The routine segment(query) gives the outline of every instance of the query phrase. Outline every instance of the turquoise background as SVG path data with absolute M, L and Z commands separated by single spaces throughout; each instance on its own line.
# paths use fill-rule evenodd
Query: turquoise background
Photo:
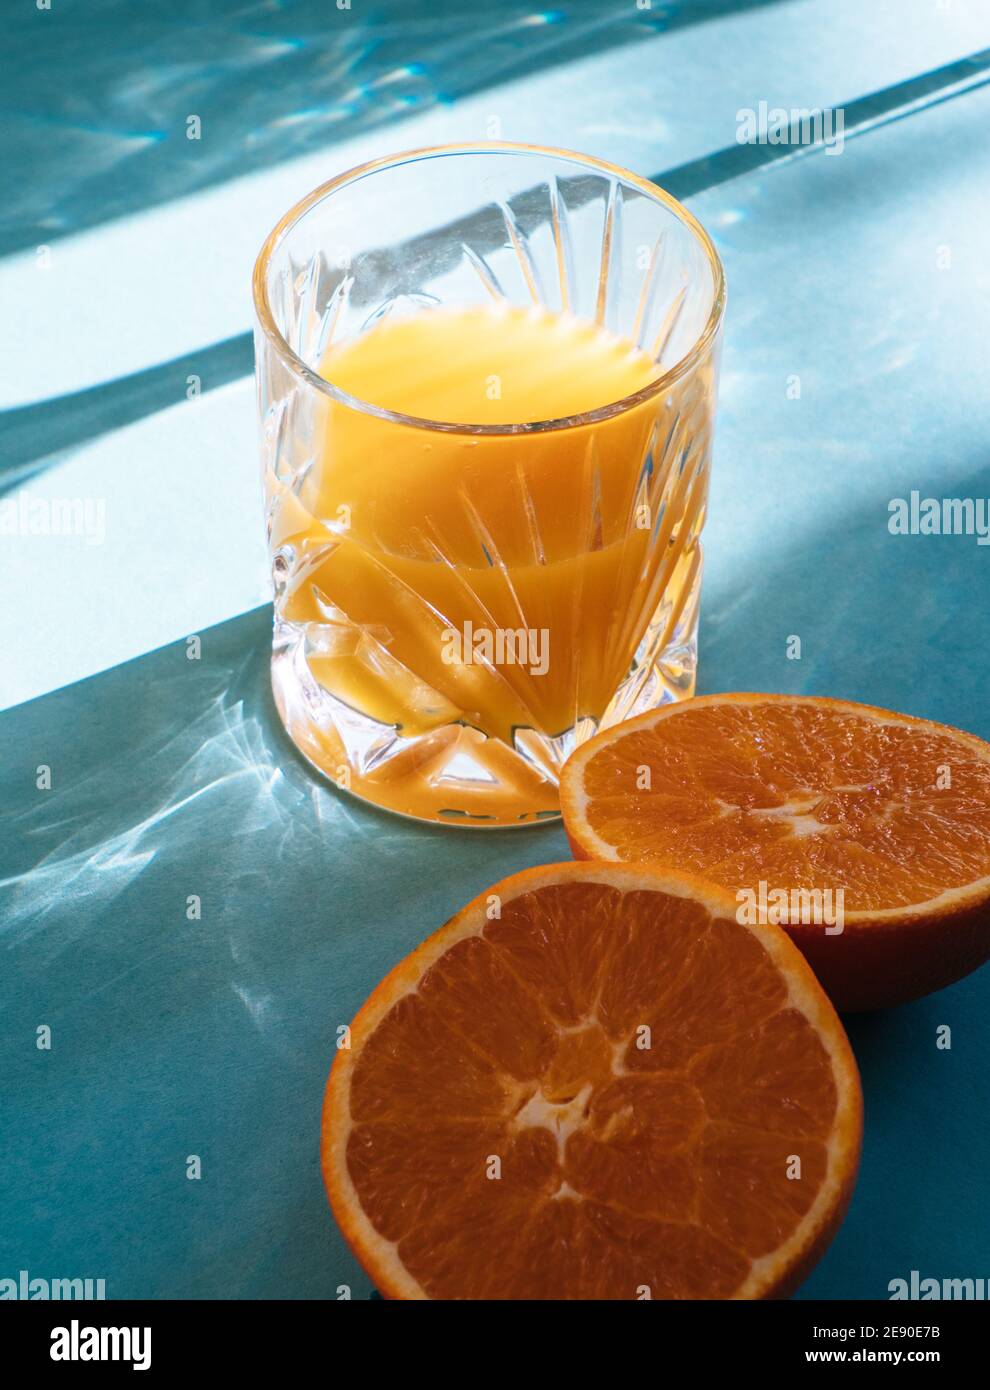
M 329 35 L 325 5 L 123 7 L 64 5 L 46 34 L 15 24 L 14 177 L 0 248 L 29 297 L 38 241 L 99 256 L 114 223 L 225 190 L 227 181 L 325 151 L 332 172 L 335 140 L 370 133 L 379 152 L 415 144 L 409 112 L 466 139 L 466 113 L 512 107 L 499 84 L 512 83 L 523 113 L 502 135 L 525 140 L 570 120 L 573 144 L 635 166 L 685 197 L 719 244 L 731 290 L 703 596 L 700 690 L 764 689 L 844 696 L 948 722 L 989 738 L 990 550 L 971 536 L 890 536 L 887 504 L 897 496 L 990 496 L 986 430 L 987 217 L 990 212 L 990 40 L 924 6 L 874 5 L 662 5 L 649 14 L 576 4 L 537 16 L 505 4 L 479 22 L 474 7 L 376 6 Z M 74 387 L 54 395 L 44 382 L 0 413 L 0 481 L 8 496 L 25 486 L 92 490 L 108 500 L 106 548 L 2 546 L 7 708 L 0 721 L 0 1276 L 105 1277 L 109 1297 L 336 1297 L 340 1285 L 371 1293 L 328 1213 L 318 1168 L 319 1110 L 336 1034 L 385 972 L 471 896 L 519 867 L 568 857 L 559 827 L 489 834 L 415 827 L 343 798 L 311 777 L 280 729 L 266 682 L 271 609 L 256 605 L 238 507 L 256 508 L 256 460 L 238 444 L 209 517 L 224 543 L 183 549 L 204 500 L 182 469 L 216 470 L 252 411 L 246 287 L 227 331 L 160 360 L 137 346 L 131 373 L 104 376 L 98 332 L 81 367 L 56 323 L 43 319 L 54 372 L 75 370 Z M 987 1275 L 990 1070 L 986 1065 L 990 971 L 889 1014 L 848 1020 L 867 1099 L 862 1174 L 846 1224 L 798 1297 L 881 1299 L 895 1277 Z M 788 100 L 794 85 L 847 110 L 842 156 L 736 145 L 736 106 Z M 162 330 L 197 269 L 180 257 L 155 266 L 144 315 Z M 137 475 L 157 449 L 177 481 L 127 543 Z M 222 124 L 198 166 L 167 135 L 195 101 Z M 161 133 L 115 164 L 109 144 L 129 129 Z M 277 42 L 280 57 L 263 50 L 246 78 L 229 58 Z M 134 257 L 155 240 L 155 221 L 134 221 Z M 223 571 L 246 577 L 236 596 L 215 598 Z M 204 400 L 185 402 L 185 377 L 200 368 Z M 258 184 L 260 228 L 281 213 Z M 185 634 L 202 636 L 201 660 L 188 661 Z M 202 1180 L 185 1178 L 188 1154 L 202 1156 Z M 53 790 L 36 790 L 38 765 L 52 767 Z M 201 897 L 202 920 L 186 920 L 188 895 Z M 35 1047 L 38 1026 L 51 1026 L 52 1050 Z M 801 660 L 785 657 L 790 635 L 801 636 Z M 939 1026 L 951 1027 L 951 1050 L 935 1047 Z

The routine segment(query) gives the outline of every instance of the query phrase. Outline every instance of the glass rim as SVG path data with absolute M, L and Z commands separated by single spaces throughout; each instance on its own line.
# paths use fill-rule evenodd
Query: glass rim
M 576 428 L 621 415 L 659 394 L 685 376 L 707 352 L 716 336 L 724 314 L 726 295 L 724 271 L 718 254 L 703 224 L 679 201 L 657 184 L 618 165 L 569 149 L 506 141 L 477 141 L 420 147 L 360 163 L 318 186 L 290 207 L 265 239 L 255 263 L 252 276 L 253 298 L 258 325 L 283 363 L 296 376 L 327 397 L 358 412 L 417 429 L 475 436 L 500 436 Z M 275 322 L 268 295 L 267 274 L 273 257 L 286 235 L 312 208 L 338 190 L 375 172 L 420 160 L 445 156 L 492 153 L 534 155 L 572 162 L 629 183 L 671 212 L 689 231 L 705 253 L 713 278 L 713 299 L 707 321 L 689 349 L 673 365 L 635 392 L 581 414 L 542 421 L 484 424 L 449 422 L 397 412 L 351 395 L 315 371 L 292 348 Z

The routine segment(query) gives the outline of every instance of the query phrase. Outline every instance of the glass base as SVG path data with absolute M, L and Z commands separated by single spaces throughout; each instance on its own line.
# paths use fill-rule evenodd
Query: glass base
M 514 729 L 512 745 L 463 722 L 451 722 L 414 737 L 404 737 L 400 726 L 383 723 L 352 707 L 317 680 L 310 665 L 307 628 L 277 618 L 272 665 L 272 690 L 284 727 L 303 756 L 337 787 L 388 811 L 421 821 L 472 828 L 511 828 L 559 818 L 558 780 L 560 768 L 574 749 L 601 730 L 644 711 L 694 695 L 696 673 L 698 611 L 701 579 L 700 567 L 675 616 L 663 602 L 645 633 L 631 667 L 601 718 L 584 717 L 554 736 L 531 728 Z

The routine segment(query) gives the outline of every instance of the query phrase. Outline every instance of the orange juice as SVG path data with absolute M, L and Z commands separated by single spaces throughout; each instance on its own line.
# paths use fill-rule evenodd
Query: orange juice
M 659 372 L 652 358 L 590 321 L 509 305 L 396 312 L 325 354 L 321 374 L 356 403 L 323 397 L 310 420 L 306 458 L 289 480 L 268 477 L 269 520 L 277 584 L 275 690 L 286 725 L 308 757 L 337 782 L 390 809 L 432 818 L 510 825 L 557 812 L 556 771 L 573 746 L 606 722 L 693 690 L 693 644 L 707 475 L 713 368 L 659 393 L 646 391 Z M 642 390 L 644 398 L 615 411 L 607 408 Z

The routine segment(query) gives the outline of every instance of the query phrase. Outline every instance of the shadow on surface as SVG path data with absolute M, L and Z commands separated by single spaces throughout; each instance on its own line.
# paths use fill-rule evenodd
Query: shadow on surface
M 184 399 L 190 374 L 199 378 L 201 391 L 213 390 L 253 371 L 253 345 L 250 331 L 181 357 L 81 391 L 0 412 L 0 495 L 59 459 L 62 452 Z M 990 49 L 846 104 L 843 110 L 845 139 L 879 127 L 990 82 Z M 676 168 L 654 174 L 651 178 L 681 200 L 777 162 L 823 152 L 822 143 L 802 146 L 796 141 L 777 144 L 736 144 Z M 417 242 L 408 243 L 408 255 L 417 255 Z M 432 237 L 419 239 L 432 245 Z
M 979 544 L 975 535 L 890 535 L 888 528 L 891 482 L 879 478 L 873 507 L 824 520 L 817 530 L 794 527 L 786 545 L 775 539 L 759 569 L 748 569 L 736 593 L 723 593 L 702 609 L 699 692 L 755 689 L 847 698 L 958 726 L 961 710 L 981 710 L 969 731 L 990 740 L 990 710 L 985 699 L 985 652 L 990 649 L 990 546 Z M 917 479 L 922 497 L 990 498 L 990 464 L 968 469 L 958 463 L 953 476 Z M 801 638 L 800 658 L 786 657 L 789 637 Z
M 50 13 L 25 5 L 5 19 L 5 159 L 0 181 L 0 255 L 38 245 L 330 145 L 408 115 L 517 78 L 668 31 L 786 0 L 667 0 L 642 10 L 633 3 L 604 6 L 600 0 L 566 0 L 545 9 L 511 0 L 481 7 L 475 0 L 392 0 L 340 10 L 333 0 L 173 0 L 168 5 L 138 6 L 117 0 L 58 5 Z M 201 121 L 201 139 L 187 140 L 187 121 L 192 114 Z
M 0 412 L 0 495 L 61 460 L 64 452 L 100 435 L 121 428 L 187 398 L 191 376 L 197 379 L 199 393 L 213 390 L 250 375 L 254 371 L 253 335 L 248 332 L 149 368 L 63 396 Z
M 990 82 L 990 49 L 986 49 L 907 80 L 842 104 L 843 138 L 850 139 L 971 91 Z M 737 143 L 652 177 L 678 199 L 683 200 L 780 161 L 806 157 L 823 151 L 827 143 L 835 140 L 835 131 L 829 131 L 826 142 L 801 143 L 801 130 L 790 122 L 785 137 L 778 143 Z
M 278 725 L 267 684 L 271 609 L 263 608 L 204 632 L 200 663 L 178 643 L 0 715 L 0 740 L 8 750 L 0 790 L 8 816 L 0 870 L 0 1038 L 9 1115 L 1 1137 L 0 1202 L 12 1215 L 0 1238 L 3 1267 L 97 1269 L 109 1279 L 110 1296 L 334 1297 L 341 1282 L 363 1298 L 370 1290 L 326 1212 L 316 1153 L 320 1098 L 338 1030 L 395 962 L 485 885 L 529 864 L 568 858 L 563 832 L 552 826 L 498 834 L 417 827 L 340 796 L 309 774 Z M 954 702 L 977 675 L 955 656 L 936 672 L 917 666 L 917 623 L 937 642 L 965 627 L 965 642 L 987 649 L 990 577 L 972 538 L 890 537 L 883 505 L 831 530 L 796 537 L 786 553 L 705 609 L 703 670 L 708 687 L 804 688 L 858 697 L 951 720 Z M 941 994 L 889 1014 L 849 1020 L 866 1090 L 867 1130 L 861 1178 L 849 1216 L 825 1261 L 800 1296 L 886 1297 L 888 1281 L 928 1261 L 936 1272 L 967 1273 L 972 1255 L 960 1213 L 980 1211 L 986 1154 L 987 1072 L 980 1062 L 988 974 L 984 970 Z M 862 656 L 840 689 L 822 690 L 818 663 L 841 632 L 841 649 Z M 202 1154 L 209 1183 L 208 1218 L 184 1181 L 183 1155 Z M 787 632 L 804 636 L 803 662 L 776 661 Z M 41 1020 L 57 1040 L 49 1059 L 27 1044 Z M 38 792 L 34 779 L 41 764 L 52 767 L 53 791 Z M 935 1028 L 953 1029 L 953 1051 L 936 1048 Z M 990 484 L 986 471 L 959 481 L 959 488 Z M 959 590 L 973 606 L 960 614 Z
M 493 837 L 478 831 L 420 825 L 378 810 L 337 790 L 314 774 L 282 729 L 269 688 L 271 609 L 266 606 L 201 633 L 202 658 L 189 661 L 186 642 L 178 642 L 7 712 L 1 718 L 22 749 L 15 768 L 0 781 L 12 831 L 0 849 L 0 901 L 5 897 L 0 941 L 10 949 L 32 938 L 35 961 L 60 953 L 92 930 L 94 915 L 113 914 L 118 900 L 152 885 L 164 863 L 218 867 L 211 855 L 222 845 L 224 877 L 253 879 L 262 865 L 274 892 L 291 892 L 295 875 L 308 875 L 331 855 L 338 892 L 368 867 L 352 858 L 353 845 L 373 841 L 375 858 L 429 859 L 465 866 L 486 863 L 496 840 L 506 846 L 500 858 L 512 864 L 521 856 L 538 863 L 549 857 L 540 851 L 563 840 L 557 826 L 525 828 Z M 40 793 L 34 784 L 37 766 L 52 768 L 52 791 Z M 80 908 L 68 922 L 64 912 L 66 892 Z M 440 921 L 423 923 L 423 936 Z
M 262 608 L 202 633 L 202 660 L 189 661 L 182 641 L 0 716 L 5 757 L 0 784 L 5 823 L 0 853 L 0 1036 L 5 1112 L 0 1134 L 0 1267 L 98 1272 L 112 1297 L 335 1297 L 342 1282 L 364 1297 L 371 1289 L 333 1226 L 319 1180 L 319 1104 L 339 1033 L 383 974 L 470 898 L 519 867 L 569 858 L 561 829 L 548 826 L 496 833 L 422 827 L 364 806 L 312 777 L 281 730 L 267 684 L 272 610 Z M 203 1185 L 186 1181 L 185 1155 L 202 1157 Z M 40 1023 L 53 1030 L 50 1052 L 34 1047 Z M 36 789 L 40 766 L 51 768 L 52 790 Z
M 875 506 L 851 514 L 820 518 L 815 528 L 795 528 L 786 545 L 768 543 L 765 564 L 740 574 L 738 590 L 708 594 L 702 605 L 701 690 L 750 689 L 844 697 L 946 722 L 990 739 L 985 655 L 990 646 L 990 549 L 971 536 L 892 536 L 887 532 L 889 484 L 878 478 Z M 990 966 L 946 989 L 895 1010 L 843 1017 L 862 1074 L 866 1119 L 861 1173 L 850 1211 L 826 1258 L 802 1286 L 797 1298 L 887 1298 L 891 1279 L 909 1277 L 912 1269 L 939 1276 L 974 1274 L 974 1232 L 981 1229 L 985 1198 L 981 1175 L 990 1159 L 990 1094 L 984 1062 Z M 970 471 L 957 462 L 953 475 L 922 489 L 922 495 L 990 497 L 990 466 Z M 802 637 L 802 659 L 786 660 L 786 642 L 791 633 Z M 945 1051 L 938 1029 L 950 1028 L 952 1047 Z

